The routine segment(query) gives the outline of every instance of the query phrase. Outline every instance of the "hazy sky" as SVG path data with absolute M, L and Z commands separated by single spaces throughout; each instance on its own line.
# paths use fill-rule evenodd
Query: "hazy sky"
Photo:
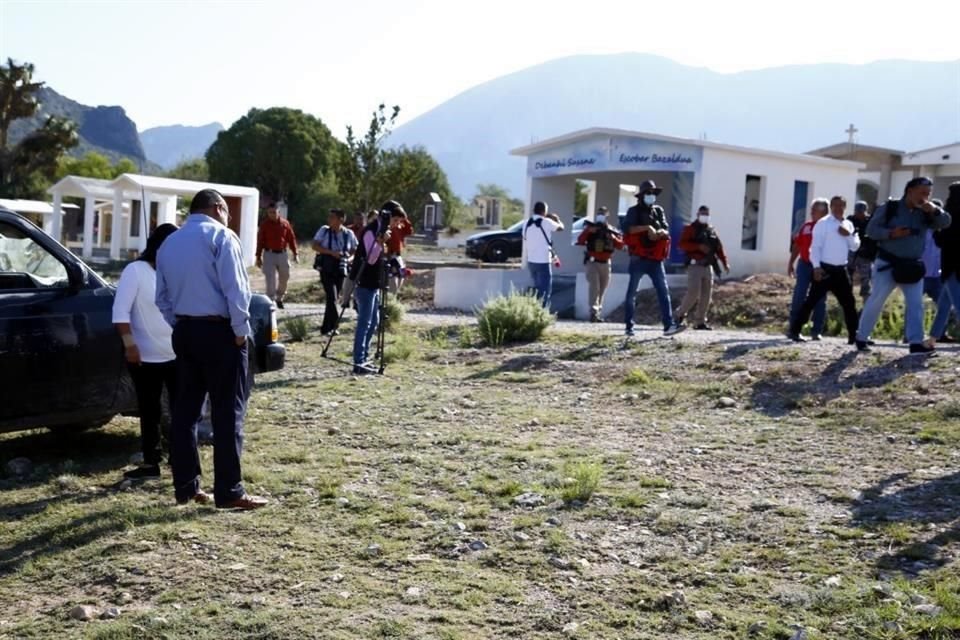
M 932 0 L 907 5 L 877 0 L 809 0 L 789 3 L 776 0 L 697 0 L 649 2 L 638 0 L 592 0 L 585 2 L 514 0 L 445 0 L 232 1 L 126 0 L 110 2 L 31 0 L 0 0 L 0 57 L 35 63 L 37 79 L 83 104 L 120 104 L 142 129 L 167 124 L 230 123 L 252 107 L 290 106 L 318 115 L 340 138 L 348 122 L 364 129 L 371 109 L 383 101 L 403 107 L 402 120 L 409 119 L 478 83 L 558 57 L 579 54 L 637 51 L 664 56 L 683 63 L 728 72 L 798 63 L 863 63 L 880 59 L 959 60 L 960 0 Z

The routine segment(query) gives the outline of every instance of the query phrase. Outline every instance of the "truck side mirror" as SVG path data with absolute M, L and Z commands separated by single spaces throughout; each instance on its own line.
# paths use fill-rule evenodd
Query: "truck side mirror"
M 67 269 L 69 286 L 71 290 L 78 290 L 82 288 L 86 281 L 86 273 L 84 267 L 77 263 L 69 263 L 66 265 Z

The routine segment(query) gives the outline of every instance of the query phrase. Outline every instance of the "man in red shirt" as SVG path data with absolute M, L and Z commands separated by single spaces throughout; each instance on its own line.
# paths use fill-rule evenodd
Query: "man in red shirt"
M 275 202 L 270 202 L 267 207 L 267 215 L 259 227 L 257 238 L 256 257 L 256 266 L 262 268 L 266 281 L 266 295 L 277 303 L 278 308 L 283 308 L 283 300 L 290 274 L 290 265 L 286 249 L 291 249 L 295 262 L 299 262 L 299 258 L 297 241 L 291 225 L 287 220 L 280 217 Z M 279 285 L 277 281 L 279 274 Z
M 585 273 L 589 289 L 588 295 L 591 311 L 590 322 L 603 322 L 602 313 L 604 295 L 609 285 L 613 252 L 624 247 L 623 238 L 619 231 L 609 225 L 606 218 L 608 211 L 607 207 L 600 207 L 593 222 L 587 221 L 575 244 L 586 247 L 585 258 Z
M 810 259 L 810 250 L 812 242 L 814 225 L 829 212 L 829 201 L 824 198 L 817 198 L 812 202 L 810 212 L 811 219 L 802 224 L 795 233 L 792 239 L 790 259 L 788 263 L 788 275 L 797 277 L 790 310 L 790 327 L 794 325 L 813 282 L 813 273 L 814 269 Z M 813 323 L 811 334 L 812 340 L 820 340 L 825 326 L 826 305 L 824 297 L 815 307 L 812 318 Z
M 392 259 L 401 257 L 404 249 L 404 240 L 414 232 L 413 227 L 404 211 L 401 209 L 392 213 L 389 227 L 390 231 L 390 235 L 386 243 L 386 255 L 388 262 Z M 390 284 L 391 292 L 396 294 L 404 278 L 402 274 L 400 275 L 390 275 Z
M 695 330 L 709 330 L 713 329 L 707 324 L 707 314 L 712 298 L 714 271 L 719 275 L 721 264 L 727 274 L 731 270 L 723 246 L 714 228 L 709 224 L 710 212 L 708 206 L 701 206 L 698 211 L 697 219 L 683 229 L 678 245 L 686 254 L 688 258 L 687 274 L 688 278 L 688 287 L 684 298 L 677 312 L 678 322 L 682 322 L 686 315 L 696 307 L 693 323 Z

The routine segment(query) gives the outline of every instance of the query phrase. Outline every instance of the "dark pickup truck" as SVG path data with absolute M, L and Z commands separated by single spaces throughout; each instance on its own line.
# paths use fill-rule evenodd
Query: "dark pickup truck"
M 122 344 L 111 320 L 115 289 L 67 249 L 23 217 L 0 206 L 0 432 L 46 427 L 61 429 L 82 429 L 102 426 L 117 414 L 136 415 L 137 405 L 134 390 L 123 356 Z M 285 347 L 279 343 L 274 303 L 262 295 L 253 295 L 250 308 L 254 347 L 251 351 L 250 372 L 273 371 L 284 367 Z

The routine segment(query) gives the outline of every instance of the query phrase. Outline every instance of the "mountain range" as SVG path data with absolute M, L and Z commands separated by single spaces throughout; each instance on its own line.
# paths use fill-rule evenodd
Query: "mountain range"
M 536 141 L 595 126 L 627 129 L 753 147 L 790 152 L 803 152 L 847 140 L 844 130 L 852 123 L 857 125 L 860 143 L 909 151 L 960 141 L 960 60 L 947 62 L 882 61 L 863 65 L 820 64 L 790 66 L 728 74 L 680 64 L 658 56 L 631 53 L 561 58 L 506 75 L 471 88 L 397 128 L 388 140 L 392 146 L 422 144 L 444 168 L 455 192 L 464 198 L 474 194 L 477 183 L 494 183 L 507 187 L 514 196 L 525 196 L 525 159 L 508 155 L 510 150 Z
M 79 157 L 91 151 L 104 155 L 114 162 L 122 158 L 128 158 L 146 170 L 157 169 L 148 160 L 133 121 L 127 116 L 123 108 L 118 106 L 89 106 L 81 104 L 60 94 L 48 87 L 42 87 L 36 96 L 41 106 L 32 117 L 12 121 L 9 134 L 11 142 L 16 142 L 31 131 L 41 126 L 49 114 L 71 120 L 77 124 L 80 143 L 69 152 L 72 156 Z
M 389 146 L 422 145 L 439 161 L 457 195 L 470 198 L 479 182 L 504 185 L 514 196 L 525 196 L 525 160 L 508 154 L 511 149 L 565 133 L 596 126 L 632 130 L 790 152 L 801 152 L 847 140 L 844 130 L 854 122 L 862 144 L 910 151 L 960 141 L 960 60 L 945 62 L 884 61 L 861 65 L 822 64 L 790 66 L 727 74 L 685 65 L 654 55 L 630 53 L 611 55 L 581 55 L 553 60 L 477 85 L 398 127 L 388 139 Z M 127 156 L 150 172 L 160 172 L 184 160 L 202 156 L 223 128 L 218 122 L 196 127 L 177 125 L 149 129 L 138 134 L 135 124 L 119 106 L 85 106 L 44 87 L 40 93 L 41 109 L 33 118 L 13 122 L 12 140 L 40 124 L 47 113 L 67 117 L 79 124 L 81 143 L 70 155 L 99 151 L 113 160 Z
M 211 144 L 215 141 L 217 136 L 224 128 L 222 124 L 216 122 L 205 125 L 197 126 L 174 125 L 151 128 L 140 132 L 140 139 L 148 158 L 165 169 L 171 169 L 182 161 L 202 157 Z

